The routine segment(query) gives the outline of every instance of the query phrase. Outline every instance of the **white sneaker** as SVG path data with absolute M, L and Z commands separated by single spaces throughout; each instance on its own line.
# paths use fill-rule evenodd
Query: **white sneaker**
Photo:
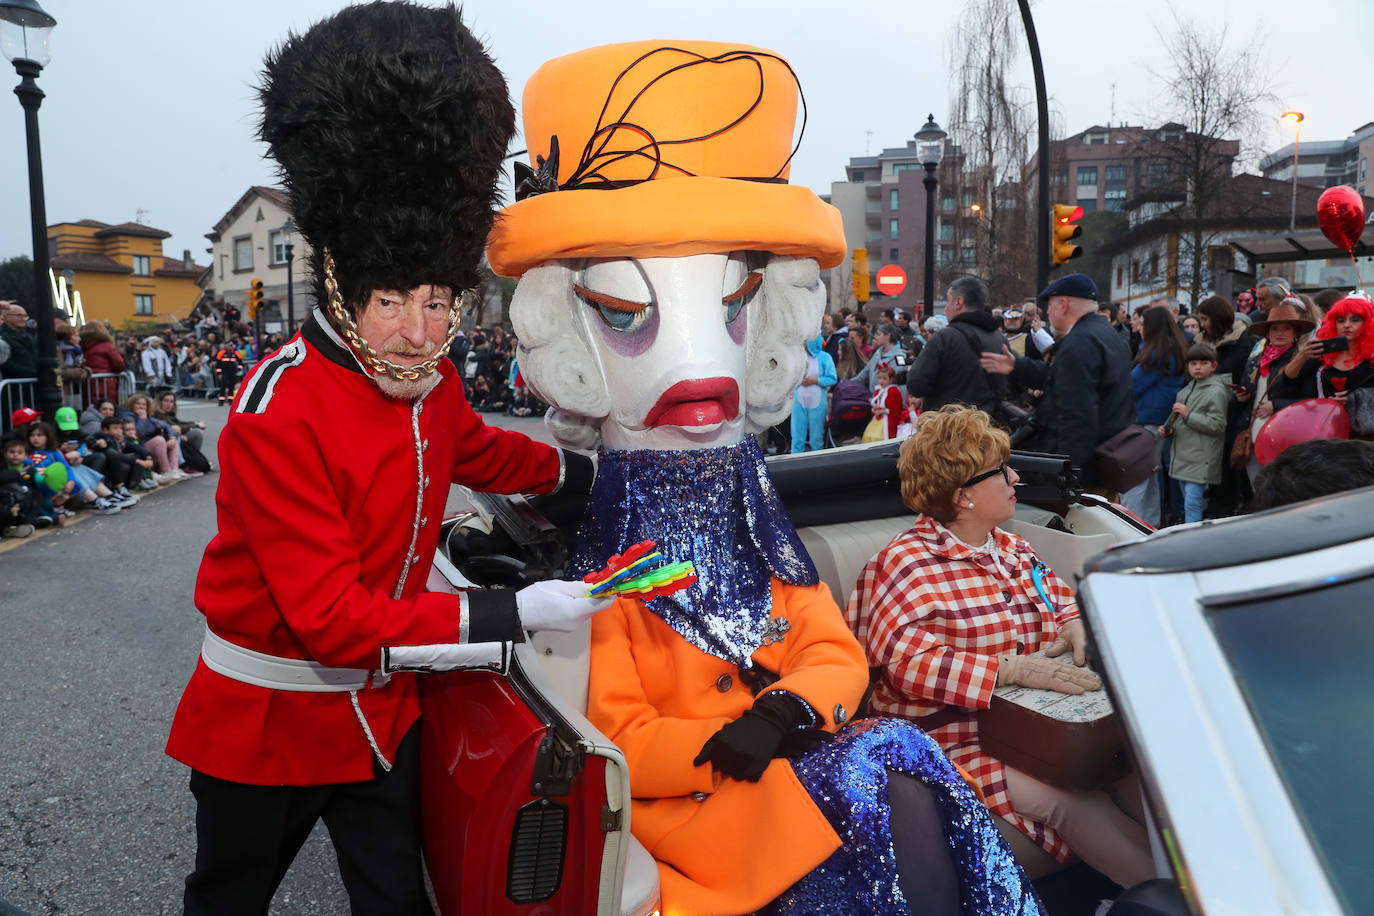
M 112 499 L 122 508 L 129 508 L 137 505 L 140 501 L 139 497 L 126 491 L 116 491 Z
M 152 473 L 152 479 L 155 485 L 160 486 L 165 486 L 174 480 L 171 475 L 157 472 Z
M 15 538 L 24 538 L 28 537 L 34 533 L 35 529 L 33 525 L 25 523 L 19 523 L 6 526 L 0 532 L 4 537 Z
M 191 478 L 189 474 L 179 468 L 174 468 L 172 471 L 168 472 L 168 476 L 175 480 L 182 480 Z
M 122 507 L 111 499 L 105 497 L 101 497 L 96 499 L 92 505 L 93 512 L 97 515 L 110 515 L 117 514 L 122 511 Z
M 140 490 L 149 491 L 157 489 L 159 485 L 155 480 L 147 478 L 142 478 L 136 487 Z

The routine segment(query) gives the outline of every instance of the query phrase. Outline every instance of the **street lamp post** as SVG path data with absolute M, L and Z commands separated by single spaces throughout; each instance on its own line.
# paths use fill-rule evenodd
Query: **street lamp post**
M 1281 119 L 1293 122 L 1295 134 L 1290 219 L 1290 232 L 1295 232 L 1296 214 L 1296 203 L 1298 179 L 1298 164 L 1300 124 L 1304 119 L 1303 113 L 1295 111 L 1289 111 L 1282 114 Z
M 0 45 L 6 58 L 12 62 L 22 81 L 14 90 L 25 112 L 35 288 L 33 316 L 38 330 L 38 351 L 35 408 L 50 420 L 62 403 L 61 386 L 57 379 L 58 365 L 54 324 L 40 145 L 37 112 L 45 93 L 36 85 L 36 78 L 51 58 L 49 40 L 56 21 L 33 0 L 0 0 Z
M 295 322 L 294 315 L 293 272 L 294 246 L 292 235 L 295 230 L 293 222 L 289 219 L 280 227 L 283 234 L 287 272 L 287 340 L 293 335 Z
M 944 155 L 944 145 L 947 134 L 934 120 L 933 113 L 928 116 L 928 120 L 914 135 L 918 159 L 925 171 L 923 182 L 926 192 L 925 247 L 924 256 L 924 299 L 923 318 L 933 317 L 934 311 L 934 216 L 935 196 L 938 180 L 935 173 Z

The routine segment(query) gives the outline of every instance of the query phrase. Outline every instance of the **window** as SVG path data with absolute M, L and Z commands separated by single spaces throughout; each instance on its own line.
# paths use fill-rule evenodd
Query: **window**
M 151 275 L 150 264 L 150 257 L 146 255 L 133 255 L 133 275 L 140 276 L 146 277 Z
M 954 225 L 950 222 L 941 222 L 938 231 L 937 238 L 944 241 L 949 241 L 954 239 Z
M 941 211 L 951 211 L 955 209 L 955 197 L 951 194 L 942 197 L 941 204 Z
M 1121 265 L 1118 265 L 1116 269 L 1116 279 L 1115 284 L 1117 287 L 1121 287 L 1123 283 L 1124 269 Z
M 1151 252 L 1149 258 L 1149 264 L 1148 269 L 1150 277 L 1155 278 L 1159 277 L 1159 256 L 1157 252 Z
M 905 171 L 918 169 L 922 168 L 919 162 L 900 162 L 893 164 L 892 171 L 895 174 Z
M 851 173 L 851 181 L 856 182 L 862 182 L 865 180 L 864 176 L 865 174 L 863 170 L 853 170 Z
M 153 296 L 146 294 L 135 294 L 135 314 L 142 316 L 151 316 L 153 313 Z
M 1098 180 L 1098 170 L 1096 166 L 1080 166 L 1077 170 L 1077 184 L 1081 186 L 1086 185 L 1096 185 Z
M 898 261 L 899 257 L 899 249 L 895 248 L 891 248 L 889 251 L 889 256 L 888 261 L 894 263 Z
M 1140 261 L 1133 260 L 1131 264 L 1131 281 L 1133 284 L 1139 282 L 1140 276 Z
M 973 203 L 973 192 L 965 190 L 962 195 L 962 205 L 963 209 L 968 210 Z
M 253 269 L 253 252 L 251 235 L 233 239 L 234 271 L 249 270 Z
M 1109 165 L 1105 167 L 1104 174 L 1105 181 L 1108 186 L 1120 185 L 1124 186 L 1126 181 L 1126 165 Z
M 1079 198 L 1075 203 L 1082 208 L 1084 213 L 1093 212 L 1097 209 L 1097 201 L 1093 198 Z
M 1367 157 L 1361 157 L 1359 161 L 1358 175 L 1358 179 L 1360 182 L 1364 182 L 1366 178 L 1367 164 Z
M 899 220 L 894 218 L 889 220 L 889 239 L 896 240 L 899 236 Z
M 1086 145 L 1106 145 L 1108 137 L 1106 132 L 1095 132 L 1085 134 L 1084 141 Z
M 1121 211 L 1124 207 L 1126 197 L 1126 193 L 1125 189 L 1110 189 L 1104 190 L 1104 209 L 1108 211 Z
M 897 189 L 891 189 L 889 197 L 889 210 L 899 210 L 899 193 Z
M 1051 172 L 1051 183 L 1060 185 L 1067 184 L 1068 178 L 1068 173 L 1066 168 L 1064 169 L 1056 169 Z
M 270 265 L 275 266 L 284 265 L 286 262 L 286 240 L 283 232 L 279 230 L 274 230 L 269 233 L 269 249 L 271 253 Z
M 948 247 L 941 247 L 939 250 L 939 256 L 938 260 L 940 265 L 945 266 L 952 264 L 954 259 L 954 252 L 952 248 Z
M 1156 187 L 1163 184 L 1168 179 L 1168 163 L 1161 161 L 1151 161 L 1147 166 L 1146 184 L 1150 187 Z
M 973 264 L 976 260 L 976 248 L 972 247 L 966 247 L 961 249 L 961 253 L 960 257 L 963 262 L 967 264 Z

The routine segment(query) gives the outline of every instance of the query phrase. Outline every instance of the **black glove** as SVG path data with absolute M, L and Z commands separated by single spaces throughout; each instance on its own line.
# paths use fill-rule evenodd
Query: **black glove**
M 795 756 L 813 748 L 824 740 L 808 733 L 823 731 L 809 726 L 815 719 L 802 701 L 787 694 L 774 691 L 762 695 L 736 720 L 725 725 L 705 743 L 693 763 L 698 766 L 709 761 L 715 770 L 730 778 L 757 782 L 773 758 Z

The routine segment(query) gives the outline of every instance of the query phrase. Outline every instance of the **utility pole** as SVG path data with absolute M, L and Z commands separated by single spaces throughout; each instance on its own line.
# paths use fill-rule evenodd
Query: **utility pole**
M 1036 293 L 1048 286 L 1050 264 L 1049 175 L 1049 129 L 1047 96 L 1043 69 L 1038 41 L 1028 0 L 1017 0 L 1027 37 L 1036 90 L 1038 127 L 1038 185 L 1035 209 L 1035 222 L 1037 234 L 1037 274 Z

